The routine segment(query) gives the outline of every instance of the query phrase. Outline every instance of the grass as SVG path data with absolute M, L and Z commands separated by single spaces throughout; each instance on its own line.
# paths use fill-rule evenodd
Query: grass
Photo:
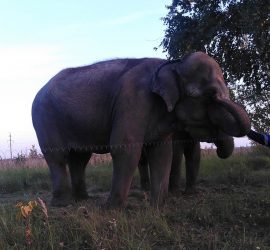
M 0 181 L 0 192 L 3 194 L 18 192 L 23 190 L 26 191 L 30 189 L 34 192 L 36 192 L 41 189 L 50 190 L 49 174 L 48 169 L 44 168 L 27 168 L 24 167 L 20 168 L 16 168 L 1 170 Z
M 231 249 L 270 249 L 270 151 L 263 148 L 256 148 L 250 152 L 244 152 L 237 154 L 226 160 L 220 160 L 214 155 L 208 155 L 203 158 L 198 185 L 198 194 L 186 197 L 180 193 L 176 196 L 169 196 L 164 207 L 157 209 L 151 207 L 147 199 L 148 195 L 138 190 L 139 182 L 138 173 L 135 176 L 126 209 L 122 210 L 105 210 L 100 207 L 110 186 L 112 169 L 110 162 L 104 162 L 97 166 L 88 166 L 86 175 L 90 196 L 89 201 L 80 203 L 64 208 L 53 208 L 48 206 L 47 217 L 40 203 L 25 218 L 21 214 L 22 205 L 26 207 L 29 201 L 36 200 L 38 196 L 47 203 L 51 196 L 49 174 L 47 168 L 29 168 L 25 167 L 0 170 L 0 249 Z M 24 202 L 18 207 L 14 206 L 20 201 Z

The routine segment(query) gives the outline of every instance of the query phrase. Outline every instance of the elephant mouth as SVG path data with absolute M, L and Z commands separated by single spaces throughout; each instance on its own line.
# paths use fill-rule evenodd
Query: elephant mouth
M 190 135 L 191 137 L 195 138 L 199 141 L 201 142 L 214 143 L 217 149 L 216 150 L 218 157 L 223 159 L 227 158 L 233 153 L 234 147 L 234 140 L 232 136 L 226 134 L 220 129 L 214 126 L 210 126 L 212 127 L 190 127 L 186 130 Z
M 182 125 L 177 126 L 179 130 L 186 131 L 193 138 L 201 142 L 214 143 L 217 147 L 217 153 L 220 158 L 226 158 L 232 154 L 234 147 L 233 137 L 241 137 L 245 135 L 249 132 L 250 128 L 250 121 L 246 111 L 242 106 L 228 99 L 223 99 L 217 96 L 214 96 L 211 102 L 206 108 L 206 112 L 202 116 L 198 117 L 180 111 L 178 111 L 178 118 Z M 190 119 L 185 119 L 185 117 L 191 117 Z M 194 107 L 194 113 L 196 110 Z M 181 115 L 184 113 L 186 115 Z
M 221 130 L 211 124 L 210 127 L 208 123 L 208 125 L 204 124 L 202 125 L 198 125 L 198 123 L 194 123 L 187 126 L 186 126 L 184 130 L 189 133 L 191 137 L 195 138 L 200 141 L 202 142 L 206 142 L 211 143 L 217 140 L 218 135 L 220 131 Z
M 241 137 L 246 135 L 249 131 L 251 126 L 249 118 L 247 113 L 244 108 L 240 105 L 232 101 L 227 99 L 223 99 L 215 95 L 213 102 L 208 105 L 206 115 L 199 120 L 195 121 L 196 120 L 189 121 L 187 129 L 196 137 L 205 138 L 211 138 L 206 140 L 211 141 L 216 139 L 220 133 L 227 134 L 228 136 Z

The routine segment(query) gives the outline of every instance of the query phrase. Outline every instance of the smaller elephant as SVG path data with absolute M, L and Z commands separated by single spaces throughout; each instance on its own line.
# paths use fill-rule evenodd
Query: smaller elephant
M 169 181 L 169 191 L 174 193 L 179 191 L 180 187 L 181 171 L 181 163 L 184 154 L 185 159 L 186 177 L 186 185 L 185 189 L 184 194 L 191 194 L 196 193 L 196 182 L 200 166 L 201 153 L 200 144 L 199 140 L 194 140 L 188 133 L 184 132 L 175 132 L 173 136 L 173 156 L 172 160 L 170 176 Z M 149 190 L 150 184 L 149 171 L 147 157 L 147 151 L 143 150 L 141 158 L 139 162 L 139 169 L 141 188 L 146 191 Z M 226 144 L 231 145 L 224 153 L 220 155 L 217 148 L 217 152 L 220 158 L 226 158 L 230 156 L 233 152 L 234 146 L 233 140 L 231 140 Z M 222 144 L 222 142 L 215 140 L 215 144 L 218 145 Z
M 195 185 L 199 169 L 201 153 L 200 152 L 200 142 L 192 139 L 187 133 L 183 132 L 174 133 L 173 140 L 173 156 L 171 166 L 170 176 L 169 183 L 169 191 L 172 192 L 179 191 L 180 186 L 181 170 L 181 164 L 183 156 L 185 156 L 186 176 L 186 184 L 185 193 L 191 193 L 195 192 Z M 141 188 L 146 191 L 149 190 L 150 184 L 149 171 L 147 158 L 147 154 L 146 150 L 143 150 L 141 158 L 139 162 L 139 168 Z

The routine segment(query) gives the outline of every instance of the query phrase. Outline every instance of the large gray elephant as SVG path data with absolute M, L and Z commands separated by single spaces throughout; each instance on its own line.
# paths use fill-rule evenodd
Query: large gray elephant
M 119 59 L 101 62 L 88 66 L 65 69 L 52 78 L 37 94 L 34 100 L 32 108 L 32 118 L 40 146 L 50 170 L 53 187 L 52 206 L 66 206 L 72 198 L 83 199 L 88 198 L 85 181 L 85 167 L 90 158 L 92 153 L 111 153 L 113 161 L 113 173 L 111 190 L 106 203 L 110 206 L 122 206 L 127 197 L 134 172 L 137 167 L 141 155 L 142 147 L 146 145 L 147 157 L 151 171 L 151 197 L 150 202 L 154 205 L 162 202 L 168 191 L 169 176 L 172 159 L 172 135 L 175 130 L 186 131 L 193 137 L 201 141 L 212 141 L 217 138 L 246 135 L 250 129 L 250 121 L 244 108 L 229 99 L 229 93 L 223 78 L 221 69 L 215 60 L 202 52 L 197 52 L 189 55 L 181 60 L 171 61 L 150 58 L 136 59 Z M 217 144 L 218 151 L 221 156 L 231 147 L 224 139 Z M 66 165 L 68 165 L 71 179 L 71 189 Z

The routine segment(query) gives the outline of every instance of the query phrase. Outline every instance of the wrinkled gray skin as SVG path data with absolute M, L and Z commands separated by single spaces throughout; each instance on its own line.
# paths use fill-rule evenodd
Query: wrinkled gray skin
M 169 181 L 169 190 L 170 192 L 178 194 L 180 190 L 181 170 L 181 165 L 183 156 L 185 157 L 186 179 L 186 185 L 185 189 L 184 194 L 192 194 L 196 193 L 196 182 L 200 166 L 201 152 L 200 146 L 200 142 L 190 137 L 188 133 L 184 132 L 178 132 L 173 134 L 173 156 L 171 166 L 170 176 Z M 146 152 L 143 150 L 140 161 L 138 166 L 139 168 L 141 188 L 145 191 L 148 191 L 150 187 L 149 168 Z M 222 154 L 218 153 L 219 157 L 224 159 L 229 157 L 232 153 L 234 148 L 234 142 L 232 137 L 228 137 L 227 140 L 229 141 L 222 145 L 226 145 L 221 152 Z M 215 143 L 217 146 L 219 142 L 215 140 Z
M 179 132 L 173 134 L 173 156 L 171 166 L 170 176 L 169 181 L 169 191 L 173 193 L 179 193 L 180 189 L 181 169 L 181 164 L 183 156 L 185 157 L 186 177 L 186 186 L 184 194 L 192 194 L 196 192 L 196 186 L 195 186 L 197 178 L 200 165 L 201 152 L 200 147 L 200 142 L 193 139 L 185 132 Z M 138 166 L 139 168 L 141 188 L 146 191 L 148 191 L 150 187 L 149 169 L 146 152 L 143 150 L 140 161 Z
M 140 158 L 143 144 L 148 145 L 146 149 L 150 170 L 151 190 L 151 204 L 155 205 L 162 202 L 168 191 L 169 176 L 172 159 L 172 134 L 175 128 L 187 131 L 194 138 L 206 141 L 211 141 L 220 136 L 221 132 L 228 136 L 245 136 L 250 129 L 250 123 L 246 112 L 243 108 L 231 101 L 219 65 L 209 56 L 200 52 L 189 55 L 181 62 L 171 62 L 167 64 L 165 60 L 148 58 L 140 59 L 119 59 L 97 63 L 89 66 L 65 69 L 52 78 L 36 95 L 32 108 L 32 118 L 41 150 L 49 166 L 53 187 L 52 206 L 65 206 L 73 199 L 78 200 L 87 198 L 85 179 L 85 167 L 90 158 L 92 153 L 111 153 L 113 161 L 113 173 L 111 190 L 107 202 L 107 206 L 122 206 L 127 197 L 133 175 Z M 220 156 L 226 151 L 227 143 L 219 143 L 218 148 Z M 67 168 L 68 164 L 71 180 L 71 188 Z

